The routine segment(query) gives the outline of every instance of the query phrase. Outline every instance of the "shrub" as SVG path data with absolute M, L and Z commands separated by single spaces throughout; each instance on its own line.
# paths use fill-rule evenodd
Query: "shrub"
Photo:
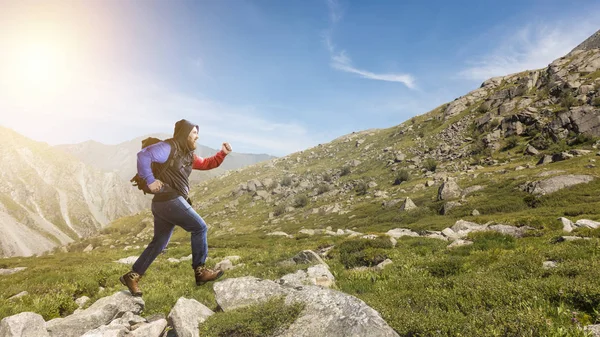
M 351 171 L 350 167 L 346 166 L 344 167 L 342 167 L 341 171 L 340 176 L 345 176 L 351 173 Z
M 408 171 L 406 169 L 402 169 L 398 171 L 394 182 L 394 185 L 398 185 L 402 183 L 403 182 L 408 181 L 410 180 L 410 176 Z
M 469 234 L 469 238 L 475 243 L 470 247 L 474 250 L 480 250 L 503 249 L 507 249 L 507 250 L 515 248 L 515 240 L 512 236 L 492 231 L 486 231 L 484 232 L 473 232 Z
M 594 98 L 593 98 L 592 102 L 591 102 L 593 106 L 600 107 L 600 97 L 596 97 Z
M 340 262 L 348 269 L 361 266 L 374 266 L 382 262 L 389 257 L 386 255 L 387 249 L 392 248 L 392 243 L 387 239 L 379 238 L 377 239 L 365 239 L 345 241 L 335 248 L 336 252 L 339 256 Z
M 523 200 L 528 207 L 532 208 L 536 208 L 540 206 L 541 205 L 541 201 L 538 196 L 530 194 L 526 196 L 525 196 Z
M 264 303 L 236 309 L 226 312 L 213 315 L 200 325 L 200 335 L 205 336 L 242 336 L 246 337 L 273 336 L 279 331 L 284 331 L 298 318 L 303 309 L 304 305 L 298 302 L 286 305 L 284 298 L 274 298 Z
M 288 187 L 292 185 L 292 178 L 289 176 L 287 176 L 283 178 L 281 182 L 281 185 L 284 186 Z
M 359 195 L 364 195 L 367 193 L 368 189 L 368 185 L 364 182 L 360 182 L 356 185 L 355 190 L 356 194 Z
M 566 109 L 567 110 L 569 109 L 576 104 L 577 101 L 573 96 L 571 92 L 564 92 L 561 96 L 561 100 L 560 102 L 562 107 Z
M 326 184 L 321 184 L 317 189 L 317 194 L 319 195 L 330 191 L 330 186 Z
M 426 268 L 431 275 L 437 277 L 443 278 L 460 273 L 462 266 L 462 258 L 457 256 L 449 256 L 443 259 L 436 260 L 427 264 Z
M 273 211 L 274 215 L 277 216 L 281 215 L 285 213 L 285 208 L 287 207 L 283 204 L 280 204 L 276 206 Z
M 330 182 L 332 181 L 332 177 L 331 174 L 327 173 L 324 173 L 323 176 L 323 180 L 326 182 Z
M 306 206 L 308 203 L 308 198 L 306 195 L 302 194 L 295 197 L 293 205 L 294 207 L 299 208 Z
M 423 167 L 427 169 L 428 171 L 435 172 L 436 169 L 438 164 L 436 160 L 432 158 L 427 158 L 424 162 L 424 163 Z
M 505 149 L 510 149 L 514 148 L 519 144 L 519 140 L 517 136 L 516 135 L 512 135 L 506 139 L 506 145 Z

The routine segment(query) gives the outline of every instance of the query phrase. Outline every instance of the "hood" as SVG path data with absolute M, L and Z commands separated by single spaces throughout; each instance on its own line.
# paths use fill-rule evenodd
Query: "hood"
M 183 149 L 187 151 L 193 151 L 188 147 L 187 139 L 190 133 L 194 127 L 198 129 L 198 126 L 184 119 L 182 119 L 175 123 L 173 138 L 179 145 Z

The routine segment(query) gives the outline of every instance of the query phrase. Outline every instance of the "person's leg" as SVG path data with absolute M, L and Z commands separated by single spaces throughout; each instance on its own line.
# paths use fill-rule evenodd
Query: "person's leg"
M 182 197 L 173 200 L 170 211 L 164 213 L 164 219 L 170 223 L 180 226 L 186 231 L 191 233 L 192 266 L 195 270 L 198 266 L 203 266 L 206 260 L 208 254 L 207 233 L 207 226 L 203 219 L 196 212 Z
M 166 219 L 165 215 L 170 207 L 171 199 L 170 201 L 156 202 L 152 202 L 152 212 L 154 216 L 154 237 L 132 267 L 132 271 L 137 273 L 143 275 L 151 264 L 164 249 L 168 243 L 175 226 Z

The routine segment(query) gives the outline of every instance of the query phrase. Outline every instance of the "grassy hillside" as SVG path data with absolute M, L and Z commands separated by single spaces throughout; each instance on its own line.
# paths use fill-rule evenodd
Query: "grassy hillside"
M 600 114 L 593 101 L 598 95 L 595 72 L 582 76 L 578 88 L 560 87 L 563 92 L 572 91 L 577 102 L 566 102 L 563 94 L 555 92 L 556 75 L 549 70 L 517 74 L 485 82 L 481 89 L 389 129 L 360 131 L 291 155 L 237 170 L 193 187 L 191 195 L 195 208 L 211 226 L 209 233 L 209 267 L 231 255 L 240 256 L 239 267 L 226 273 L 225 277 L 253 276 L 272 280 L 305 267 L 280 263 L 305 249 L 321 252 L 333 246 L 325 258 L 336 278 L 335 288 L 360 298 L 376 310 L 402 336 L 584 336 L 582 326 L 600 322 L 600 265 L 598 261 L 600 229 L 575 229 L 573 233 L 565 234 L 559 218 L 600 220 L 600 180 L 596 163 L 598 142 L 594 132 L 578 132 L 569 125 L 557 124 L 566 113 Z M 152 216 L 148 211 L 115 221 L 99 236 L 69 245 L 69 253 L 60 252 L 35 258 L 0 259 L 0 268 L 29 267 L 24 271 L 0 278 L 0 318 L 23 311 L 36 311 L 47 319 L 70 314 L 77 306 L 73 300 L 83 295 L 96 299 L 123 288 L 117 280 L 129 267 L 112 261 L 141 253 L 152 236 Z M 141 283 L 146 303 L 144 315 L 167 314 L 180 296 L 194 298 L 214 310 L 218 309 L 210 284 L 196 288 L 189 262 L 173 263 L 166 260 L 190 255 L 189 235 L 177 228 L 165 253 L 152 265 Z M 232 313 L 217 312 L 205 324 L 224 327 L 225 331 L 247 328 L 253 331 L 247 335 L 268 335 L 267 326 L 288 324 L 297 314 L 299 308 L 283 308 L 284 304 L 276 301 L 258 309 Z M 384 233 L 393 228 L 407 228 L 422 234 L 451 227 L 460 219 L 483 224 L 503 224 L 530 228 L 521 239 L 491 231 L 469 233 L 470 245 L 448 249 L 449 241 L 422 237 L 401 237 L 394 247 Z M 567 174 L 592 176 L 592 181 L 543 195 L 528 194 L 522 187 L 533 182 Z M 302 229 L 350 230 L 379 237 L 373 240 L 343 235 L 299 233 Z M 453 180 L 463 192 L 458 198 L 439 200 L 439 186 Z M 399 207 L 408 196 L 418 209 L 403 212 Z M 382 270 L 361 267 L 371 267 L 387 258 L 394 262 Z M 554 162 L 536 166 L 544 155 L 560 155 Z M 563 234 L 587 238 L 575 241 L 562 241 Z M 7 299 L 24 290 L 30 294 L 15 300 Z M 293 238 L 267 234 L 283 230 Z M 526 154 L 528 147 L 535 146 L 540 154 Z M 556 268 L 543 267 L 546 261 L 554 261 Z M 89 253 L 82 253 L 89 244 L 96 248 Z M 281 311 L 286 315 L 260 314 Z M 566 67 L 574 58 L 559 63 Z

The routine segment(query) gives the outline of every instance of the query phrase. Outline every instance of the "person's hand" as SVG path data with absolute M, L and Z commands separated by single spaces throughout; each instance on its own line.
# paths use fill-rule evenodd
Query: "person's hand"
M 222 150 L 225 154 L 229 154 L 232 150 L 232 149 L 229 143 L 225 142 L 222 145 L 221 152 Z
M 155 180 L 154 182 L 148 185 L 148 189 L 149 188 L 151 192 L 155 193 L 159 192 L 162 188 L 163 186 L 163 182 L 159 180 Z

